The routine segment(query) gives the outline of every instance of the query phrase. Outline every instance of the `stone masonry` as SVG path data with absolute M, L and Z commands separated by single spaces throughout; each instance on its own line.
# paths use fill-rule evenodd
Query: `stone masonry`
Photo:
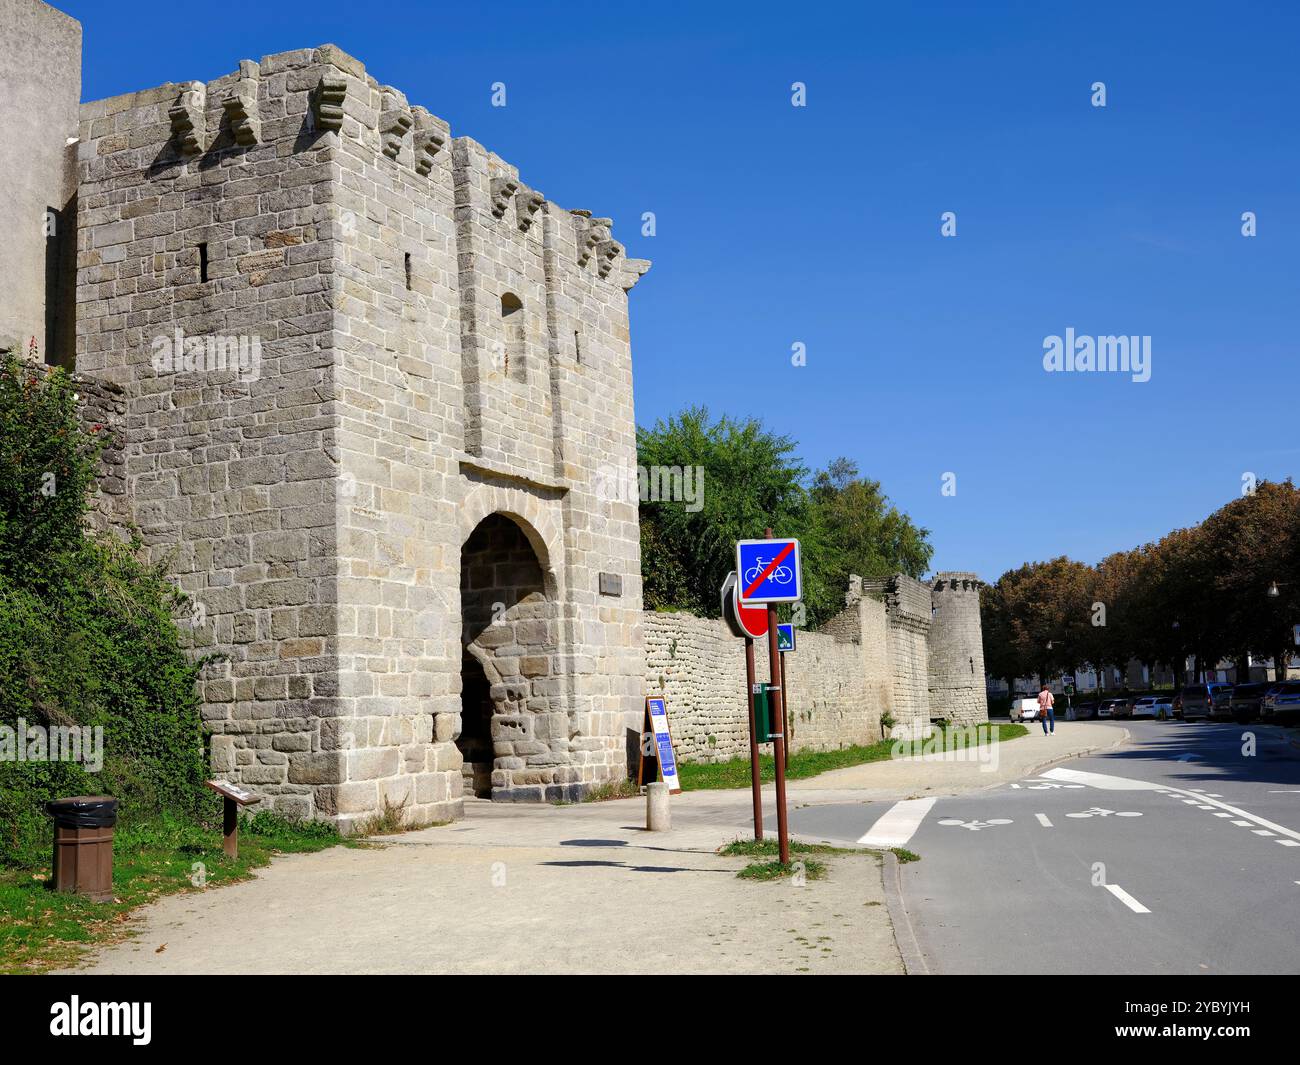
M 360 62 L 329 45 L 245 62 L 218 80 L 169 85 L 82 106 L 78 230 L 78 372 L 123 389 L 127 412 L 126 478 L 132 518 L 196 603 L 195 646 L 225 659 L 202 683 L 215 773 L 255 787 L 281 813 L 331 819 L 346 829 L 392 805 L 414 824 L 459 816 L 467 775 L 462 740 L 463 670 L 471 668 L 470 702 L 492 701 L 487 789 L 494 799 L 570 798 L 625 771 L 625 731 L 640 724 L 643 666 L 637 505 L 599 491 L 598 468 L 635 465 L 627 294 L 650 264 L 625 257 L 606 220 L 559 207 L 523 183 L 516 169 L 367 73 Z
M 14 347 L 26 352 L 32 339 L 45 362 L 71 365 L 75 338 L 73 334 L 76 189 L 75 145 L 81 87 L 81 25 L 74 19 L 37 0 L 0 0 L 0 172 L 4 188 L 0 197 L 0 348 Z
M 986 686 L 980 680 L 985 676 L 979 598 L 982 582 L 972 572 L 938 572 L 931 581 L 933 612 L 929 639 L 928 684 L 931 718 L 942 718 L 963 724 L 987 720 Z

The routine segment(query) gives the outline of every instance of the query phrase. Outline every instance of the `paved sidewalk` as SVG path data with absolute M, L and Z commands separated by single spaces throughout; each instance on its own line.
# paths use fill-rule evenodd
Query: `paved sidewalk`
M 95 973 L 900 973 L 903 969 L 886 908 L 880 861 L 874 854 L 828 858 L 829 878 L 797 888 L 789 882 L 748 882 L 734 875 L 748 860 L 717 856 L 718 846 L 752 832 L 751 795 L 745 790 L 687 792 L 672 799 L 673 830 L 661 834 L 644 831 L 644 799 L 559 807 L 468 802 L 464 821 L 387 838 L 374 847 L 282 856 L 245 884 L 169 896 L 139 912 L 131 939 L 92 954 L 81 971 Z M 1054 737 L 1032 734 L 999 746 L 995 770 L 975 762 L 917 757 L 857 766 L 790 783 L 790 806 L 958 794 L 1029 776 L 1058 761 L 1120 744 L 1129 734 L 1116 724 L 1060 722 Z M 769 831 L 774 834 L 775 796 L 769 784 L 762 797 Z
M 673 797 L 674 829 L 652 834 L 644 831 L 644 798 L 562 808 L 469 802 L 464 821 L 396 836 L 368 849 L 335 848 L 314 854 L 282 856 L 245 884 L 166 897 L 141 912 L 133 938 L 98 951 L 80 971 L 94 973 L 902 973 L 902 966 L 887 913 L 877 855 L 830 857 L 828 878 L 797 887 L 788 881 L 749 882 L 734 875 L 748 860 L 717 856 L 715 848 L 740 835 L 748 808 L 723 792 Z
M 827 802 L 898 800 L 920 796 L 964 794 L 1031 776 L 1052 764 L 1119 745 L 1129 739 L 1128 731 L 1118 724 L 1058 721 L 1055 733 L 1046 737 L 1038 724 L 1029 723 L 1030 735 L 995 745 L 996 751 L 985 748 L 933 757 L 919 756 L 853 766 L 788 783 L 791 801 L 803 805 Z

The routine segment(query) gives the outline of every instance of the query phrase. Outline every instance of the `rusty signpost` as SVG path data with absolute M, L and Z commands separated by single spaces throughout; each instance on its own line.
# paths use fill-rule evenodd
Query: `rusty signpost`
M 774 755 L 779 853 L 780 864 L 788 865 L 790 861 L 785 786 L 786 754 L 781 654 L 779 650 L 777 604 L 798 602 L 801 598 L 801 574 L 799 541 L 795 539 L 774 539 L 770 527 L 764 540 L 741 540 L 737 544 L 738 605 L 766 605 L 768 616 L 768 643 L 771 678 L 770 689 L 772 730 L 770 737 L 774 745 Z

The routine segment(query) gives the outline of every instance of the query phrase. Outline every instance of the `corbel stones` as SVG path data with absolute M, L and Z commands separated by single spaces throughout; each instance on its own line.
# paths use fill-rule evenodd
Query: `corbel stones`
M 412 109 L 415 129 L 413 143 L 416 171 L 422 176 L 427 176 L 431 171 L 437 154 L 446 144 L 450 136 L 449 125 L 423 108 L 417 107 Z
M 321 131 L 341 132 L 344 118 L 344 109 L 348 88 L 348 78 L 341 73 L 329 71 L 322 74 L 313 99 L 316 128 Z
M 597 264 L 599 276 L 607 279 L 612 270 L 614 263 L 624 250 L 623 246 L 617 241 L 611 238 L 599 242 L 596 247 Z
M 581 267 L 585 266 L 602 242 L 611 241 L 612 218 L 588 218 L 584 221 L 579 216 L 578 249 L 577 263 Z
M 252 146 L 260 140 L 260 117 L 258 107 L 258 89 L 257 64 L 250 61 L 241 61 L 240 68 L 241 76 L 228 92 L 222 102 L 235 142 L 242 146 Z
M 206 88 L 201 82 L 192 82 L 189 88 L 182 91 L 168 111 L 172 133 L 185 155 L 201 154 L 206 148 L 205 109 Z
M 516 217 L 519 230 L 526 232 L 532 225 L 536 214 L 545 203 L 545 198 L 540 192 L 524 187 L 515 196 Z
M 493 216 L 499 219 L 503 217 L 509 205 L 511 199 L 519 189 L 519 183 L 517 179 L 507 175 L 492 178 L 490 183 L 491 199 L 491 209 Z
M 624 258 L 620 278 L 620 285 L 624 291 L 630 291 L 652 266 L 651 261 L 643 259 Z
M 391 159 L 397 159 L 406 135 L 413 125 L 413 120 L 408 109 L 395 92 L 384 91 L 382 107 L 379 123 L 382 153 Z

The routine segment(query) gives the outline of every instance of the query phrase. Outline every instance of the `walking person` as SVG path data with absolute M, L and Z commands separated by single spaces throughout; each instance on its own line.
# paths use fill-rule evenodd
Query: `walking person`
M 1044 734 L 1049 735 L 1049 720 L 1050 722 L 1050 733 L 1054 734 L 1055 721 L 1054 716 L 1054 698 L 1048 687 L 1047 683 L 1043 682 L 1038 696 L 1039 714 Z

